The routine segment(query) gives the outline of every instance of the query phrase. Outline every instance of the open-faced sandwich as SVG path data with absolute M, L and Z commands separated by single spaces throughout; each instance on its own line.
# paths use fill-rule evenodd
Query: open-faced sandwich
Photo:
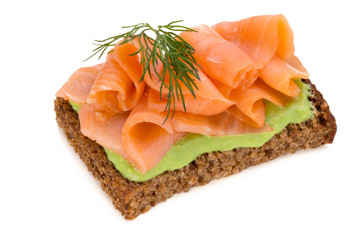
M 309 74 L 294 53 L 293 33 L 284 15 L 257 16 L 234 22 L 221 22 L 213 26 L 201 25 L 191 28 L 180 26 L 178 21 L 154 29 L 149 24 L 139 24 L 127 27 L 129 31 L 123 34 L 99 41 L 95 53 L 107 54 L 105 62 L 94 66 L 81 68 L 75 72 L 56 94 L 55 107 L 57 122 L 64 131 L 69 141 L 106 192 L 126 219 L 133 219 L 176 193 L 188 191 L 192 187 L 206 184 L 213 180 L 236 173 L 248 167 L 265 162 L 287 153 L 294 153 L 297 149 L 314 148 L 333 141 L 336 131 L 335 120 L 321 94 L 309 80 Z

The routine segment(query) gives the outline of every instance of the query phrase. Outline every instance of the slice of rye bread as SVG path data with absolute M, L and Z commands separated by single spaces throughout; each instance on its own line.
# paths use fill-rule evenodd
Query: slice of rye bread
M 103 148 L 94 141 L 84 136 L 80 131 L 80 126 L 77 113 L 72 108 L 68 101 L 58 97 L 55 101 L 56 120 L 65 133 L 68 140 L 85 163 L 96 179 L 100 181 L 102 189 L 109 195 L 115 206 L 127 220 L 133 219 L 142 213 L 146 212 L 153 206 L 171 197 L 174 193 L 186 192 L 193 187 L 206 184 L 213 180 L 237 173 L 244 169 L 273 159 L 287 153 L 293 153 L 298 149 L 315 148 L 328 143 L 332 143 L 337 129 L 335 119 L 329 110 L 329 107 L 322 95 L 308 79 L 302 81 L 311 86 L 312 96 L 308 99 L 312 102 L 314 109 L 314 117 L 300 124 L 290 124 L 282 131 L 262 146 L 255 148 L 238 148 L 231 151 L 205 153 L 185 167 L 174 171 L 168 171 L 146 182 L 134 182 L 126 179 L 117 171 L 112 163 L 108 160 Z

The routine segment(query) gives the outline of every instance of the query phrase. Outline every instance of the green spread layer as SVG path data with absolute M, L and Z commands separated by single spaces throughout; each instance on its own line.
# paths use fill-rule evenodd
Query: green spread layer
M 270 132 L 256 133 L 236 135 L 211 137 L 198 134 L 189 133 L 182 139 L 171 147 L 167 154 L 164 157 L 156 166 L 144 174 L 141 173 L 137 170 L 119 155 L 105 148 L 108 158 L 114 165 L 117 170 L 126 178 L 133 181 L 141 182 L 146 181 L 168 170 L 173 170 L 181 168 L 185 166 L 204 153 L 216 151 L 228 151 L 240 147 L 260 147 L 276 134 L 280 132 L 290 123 L 300 123 L 312 117 L 312 106 L 308 99 L 310 95 L 310 87 L 299 80 L 294 80 L 301 90 L 301 94 L 294 100 L 288 103 L 282 108 L 270 102 L 266 101 L 266 122 L 274 131 Z M 73 108 L 78 111 L 81 106 L 70 102 Z
M 79 111 L 82 106 L 83 105 L 75 103 L 70 100 L 69 101 L 69 102 L 74 110 L 77 112 L 79 112 Z

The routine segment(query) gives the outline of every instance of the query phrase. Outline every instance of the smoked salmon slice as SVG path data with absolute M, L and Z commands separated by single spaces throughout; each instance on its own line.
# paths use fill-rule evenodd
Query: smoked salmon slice
M 170 121 L 164 122 L 165 117 L 166 119 L 166 113 L 162 113 L 156 112 L 147 108 L 148 94 L 145 92 L 139 102 L 131 112 L 124 125 L 123 130 L 121 135 L 124 149 L 130 157 L 130 161 L 140 172 L 144 173 L 156 165 L 163 157 L 172 145 L 184 136 L 185 132 L 179 132 L 174 130 Z
M 81 131 L 84 135 L 92 139 L 96 140 L 97 143 L 119 154 L 129 161 L 130 158 L 125 150 L 124 150 L 121 136 L 123 127 L 129 115 L 129 112 L 118 113 L 113 115 L 105 120 L 100 120 L 97 116 L 98 111 L 94 104 L 86 104 L 80 108 L 79 113 L 79 119 L 80 123 Z
M 187 132 L 196 133 L 209 136 L 221 136 L 241 134 L 262 132 L 271 131 L 271 128 L 265 125 L 259 128 L 251 126 L 245 122 L 234 117 L 226 112 L 210 116 L 204 116 L 180 112 L 175 114 L 171 121 L 174 129 L 180 132 Z
M 230 22 L 223 22 L 216 24 L 212 27 L 215 31 L 225 39 L 234 44 L 244 51 L 254 62 L 256 69 L 262 69 L 272 58 L 276 54 L 285 60 L 291 58 L 294 53 L 295 49 L 293 41 L 294 37 L 293 32 L 286 18 L 280 14 L 278 15 L 265 15 L 252 17 L 238 21 Z
M 77 104 L 87 104 L 87 98 L 89 94 L 93 84 L 103 65 L 104 64 L 100 64 L 90 67 L 84 67 L 79 69 L 71 75 L 67 82 L 66 82 L 56 94 L 57 97 L 61 97 L 67 100 L 71 100 Z
M 264 125 L 265 117 L 265 106 L 263 100 L 265 99 L 274 103 L 279 106 L 283 106 L 289 100 L 286 96 L 275 90 L 266 84 L 259 78 L 254 84 L 245 90 L 240 93 L 236 94 L 233 98 L 237 98 L 237 103 L 228 110 L 229 113 L 241 120 L 254 127 L 258 128 Z
M 200 80 L 195 80 L 198 89 L 196 91 L 196 97 L 194 98 L 190 91 L 181 83 L 184 99 L 186 103 L 186 112 L 189 113 L 208 116 L 218 114 L 225 111 L 228 108 L 235 103 L 224 96 L 220 92 L 209 78 L 198 67 L 198 72 Z M 160 84 L 158 82 L 157 78 L 150 79 L 146 76 L 146 81 L 151 83 L 152 89 L 150 89 L 149 94 L 151 101 L 148 101 L 147 107 L 158 112 L 163 112 L 166 105 L 165 94 L 167 91 L 165 90 L 161 100 L 159 97 Z M 185 112 L 182 104 L 178 100 L 175 106 L 175 110 Z M 173 110 L 173 107 L 170 109 Z
M 259 77 L 265 81 L 268 85 L 282 93 L 288 95 L 286 96 L 295 97 L 299 94 L 300 90 L 299 89 L 292 79 L 298 78 L 302 78 L 306 79 L 310 76 L 296 56 L 293 56 L 287 61 L 284 60 L 277 55 L 275 55 L 272 59 L 264 68 L 259 71 Z
M 240 85 L 250 86 L 257 77 L 257 73 L 254 68 L 252 59 L 241 49 L 237 47 L 230 42 L 226 40 L 212 29 L 206 25 L 200 25 L 193 28 L 197 32 L 183 32 L 179 35 L 185 40 L 192 45 L 195 50 L 194 59 L 202 66 L 202 70 L 212 79 L 223 83 L 234 88 Z
M 115 46 L 112 52 L 109 53 L 102 69 L 95 81 L 93 85 L 87 100 L 88 103 L 92 103 L 97 105 L 97 108 L 110 112 L 122 112 L 127 111 L 133 108 L 142 95 L 145 85 L 143 82 L 139 84 L 139 80 L 141 76 L 141 68 L 138 60 L 138 56 L 131 56 L 129 55 L 137 51 L 136 47 L 129 43 Z

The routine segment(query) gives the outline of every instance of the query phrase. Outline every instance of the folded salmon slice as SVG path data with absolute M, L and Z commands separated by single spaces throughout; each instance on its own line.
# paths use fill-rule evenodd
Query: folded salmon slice
M 305 68 L 302 65 L 298 58 L 294 55 L 287 61 L 284 60 L 277 55 L 275 55 L 272 59 L 264 68 L 259 71 L 259 77 L 265 81 L 268 85 L 282 93 L 288 95 L 286 96 L 295 97 L 299 94 L 300 90 L 297 86 L 292 79 L 297 78 L 301 78 L 308 79 L 309 75 Z
M 91 139 L 95 140 L 98 144 L 111 150 L 119 154 L 129 161 L 130 157 L 124 149 L 123 147 L 121 134 L 125 122 L 129 115 L 129 111 L 121 113 L 114 114 L 110 117 L 105 120 L 97 118 L 97 113 L 99 112 L 94 104 L 85 104 L 79 111 L 79 118 L 81 130 L 83 134 Z
M 263 100 L 265 99 L 274 103 L 279 106 L 283 106 L 290 99 L 279 92 L 275 90 L 270 87 L 259 78 L 254 84 L 245 90 L 234 95 L 232 98 L 236 99 L 237 103 L 233 106 L 227 110 L 227 112 L 239 119 L 254 127 L 258 128 L 263 126 L 265 119 L 265 106 Z
M 66 82 L 56 94 L 57 97 L 61 97 L 67 100 L 71 100 L 78 104 L 86 104 L 87 98 L 89 94 L 93 84 L 100 71 L 104 64 L 100 64 L 90 67 L 84 67 L 79 69 L 71 75 L 67 82 Z
M 245 122 L 233 116 L 227 112 L 222 112 L 222 113 L 210 116 L 201 116 L 201 115 L 182 113 L 180 112 L 175 114 L 171 121 L 173 126 L 175 130 L 181 132 L 185 131 L 187 132 L 196 133 L 209 136 L 221 136 L 241 134 L 252 133 L 256 133 L 260 132 L 271 131 L 271 128 L 264 124 L 261 128 L 251 126 Z
M 140 172 L 145 173 L 156 165 L 163 157 L 172 145 L 184 136 L 184 132 L 175 131 L 172 126 L 170 121 L 163 123 L 167 113 L 161 113 L 151 110 L 146 107 L 149 95 L 145 92 L 142 97 L 130 114 L 125 123 L 121 135 L 124 149 L 130 157 L 130 161 Z
M 112 52 L 108 53 L 107 58 L 101 71 L 97 77 L 93 85 L 87 100 L 88 103 L 96 104 L 98 109 L 102 109 L 105 111 L 117 113 L 127 111 L 133 108 L 142 95 L 145 85 L 144 83 L 138 83 L 141 76 L 141 67 L 139 61 L 138 56 L 131 56 L 129 55 L 137 51 L 136 47 L 129 43 L 124 44 L 115 46 Z
M 251 85 L 253 81 L 257 79 L 257 73 L 254 68 L 252 59 L 243 51 L 228 41 L 227 41 L 212 29 L 206 25 L 201 25 L 192 28 L 197 32 L 183 32 L 179 35 L 195 49 L 194 59 L 199 63 L 203 70 L 211 79 L 219 81 L 231 87 L 237 87 L 241 84 L 247 86 Z
M 123 157 L 142 173 L 146 172 L 156 165 L 163 157 L 172 145 L 177 141 L 183 137 L 185 133 L 174 131 L 170 122 L 163 124 L 164 118 L 164 113 L 153 113 L 145 108 L 147 94 L 144 94 L 141 100 L 132 111 L 117 113 L 107 117 L 106 120 L 97 116 L 101 112 L 95 104 L 86 104 L 79 110 L 79 119 L 82 133 L 102 146 L 115 152 Z
M 256 68 L 259 69 L 263 68 L 272 58 L 276 54 L 285 60 L 291 58 L 294 53 L 295 49 L 293 41 L 294 37 L 293 32 L 289 25 L 287 20 L 283 15 L 279 14 L 280 15 L 265 15 L 252 17 L 238 21 L 230 22 L 223 22 L 216 24 L 212 27 L 215 31 L 225 39 L 234 44 L 244 51 L 254 62 Z
M 186 112 L 189 113 L 208 116 L 211 115 L 218 114 L 225 111 L 228 108 L 235 103 L 224 96 L 220 92 L 209 78 L 204 74 L 202 70 L 198 68 L 198 72 L 200 79 L 198 80 L 194 78 L 194 80 L 197 86 L 195 90 L 196 97 L 193 96 L 183 83 L 179 83 L 183 91 L 184 100 L 186 104 Z M 152 87 L 149 92 L 149 98 L 152 100 L 147 102 L 147 107 L 158 112 L 163 112 L 166 106 L 166 95 L 169 89 L 164 89 L 163 92 L 162 99 L 159 98 L 160 84 L 157 78 L 153 77 L 151 80 L 147 74 L 145 81 L 150 82 Z M 175 108 L 176 112 L 177 111 L 185 112 L 181 101 L 176 101 Z M 173 110 L 173 107 L 170 109 Z

